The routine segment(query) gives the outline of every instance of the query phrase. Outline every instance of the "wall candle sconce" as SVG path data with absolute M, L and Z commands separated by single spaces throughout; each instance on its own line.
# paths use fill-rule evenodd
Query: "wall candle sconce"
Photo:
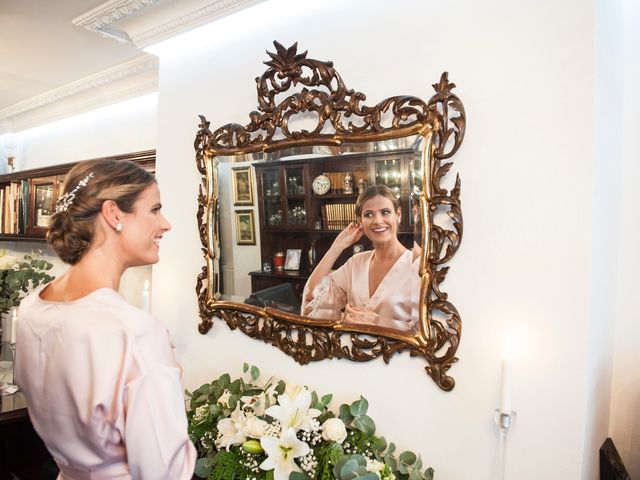
M 511 410 L 512 372 L 512 367 L 511 358 L 506 354 L 502 359 L 501 392 L 499 408 L 495 410 L 495 414 L 494 418 L 499 431 L 499 449 L 498 472 L 498 480 L 505 480 L 506 454 L 506 447 L 507 435 L 509 431 L 515 424 L 517 415 L 515 411 Z

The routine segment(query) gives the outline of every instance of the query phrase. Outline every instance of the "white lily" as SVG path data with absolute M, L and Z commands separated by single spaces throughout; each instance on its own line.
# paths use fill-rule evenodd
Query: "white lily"
M 235 411 L 232 413 L 230 418 L 225 418 L 218 421 L 217 428 L 221 436 L 218 441 L 222 447 L 226 447 L 227 452 L 232 445 L 244 443 L 247 439 L 244 432 L 245 428 L 246 418 L 244 414 L 241 410 L 239 404 L 238 404 Z
M 310 449 L 307 444 L 296 437 L 296 433 L 293 428 L 283 429 L 282 437 L 278 438 L 265 436 L 260 439 L 261 445 L 268 457 L 260 464 L 260 468 L 267 471 L 273 469 L 274 471 L 274 480 L 288 480 L 289 476 L 292 471 L 301 471 L 293 459 L 309 454 Z
M 322 413 L 318 410 L 313 408 L 309 408 L 311 401 L 311 394 L 306 388 L 302 388 L 296 396 L 292 398 L 286 392 L 278 397 L 278 405 L 271 406 L 266 410 L 266 414 L 280 421 L 283 429 L 292 428 L 296 430 L 301 429 L 307 431 L 311 429 L 310 421 Z
M 250 396 L 242 396 L 241 399 L 242 403 L 247 407 L 251 408 L 253 412 L 256 416 L 260 416 L 264 415 L 266 407 L 266 397 L 264 391 L 258 395 Z

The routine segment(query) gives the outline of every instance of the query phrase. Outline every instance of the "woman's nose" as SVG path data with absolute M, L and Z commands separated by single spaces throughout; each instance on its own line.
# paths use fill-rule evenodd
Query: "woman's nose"
M 166 218 L 167 217 L 162 216 L 162 222 L 161 227 L 162 225 L 163 230 L 168 231 L 172 228 L 170 223 L 169 222 Z

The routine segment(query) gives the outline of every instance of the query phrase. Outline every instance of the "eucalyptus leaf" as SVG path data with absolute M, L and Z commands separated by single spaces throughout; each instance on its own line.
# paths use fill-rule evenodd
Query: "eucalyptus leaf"
M 260 370 L 255 366 L 251 366 L 250 373 L 252 380 L 254 380 L 254 381 L 258 379 L 260 375 Z
M 333 395 L 331 394 L 327 394 L 321 397 L 321 403 L 326 406 L 328 406 L 331 401 L 333 397 Z
M 195 469 L 195 474 L 199 477 L 204 478 L 208 478 L 210 474 L 213 467 L 211 463 L 208 458 L 204 457 L 202 458 L 198 458 L 196 462 Z
M 361 431 L 370 435 L 374 434 L 376 429 L 374 421 L 370 417 L 366 415 L 362 415 L 355 418 L 353 422 L 354 427 Z
M 400 462 L 404 464 L 409 466 L 414 464 L 415 463 L 417 458 L 415 454 L 416 453 L 414 453 L 410 451 L 406 451 L 402 453 L 401 453 L 399 457 Z
M 354 417 L 351 414 L 350 408 L 348 404 L 344 404 L 340 406 L 339 411 L 339 417 L 345 424 L 349 424 L 353 421 Z
M 351 404 L 350 409 L 351 414 L 355 417 L 366 414 L 368 407 L 368 402 L 365 398 L 361 396 L 360 400 L 355 401 Z
M 298 472 L 294 471 L 295 472 L 291 472 L 289 476 L 289 480 L 310 480 L 310 479 L 307 475 L 302 472 Z

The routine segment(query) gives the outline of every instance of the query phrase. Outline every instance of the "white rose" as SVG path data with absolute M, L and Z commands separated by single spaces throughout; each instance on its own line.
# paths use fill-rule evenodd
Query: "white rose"
M 255 416 L 249 416 L 243 426 L 243 432 L 246 437 L 254 438 L 258 439 L 262 437 L 265 433 L 268 427 L 268 423 L 262 420 Z
M 377 473 L 379 474 L 383 470 L 385 466 L 384 463 L 378 461 L 374 459 L 369 459 L 369 458 L 365 456 L 366 464 L 366 469 L 368 472 Z
M 196 423 L 198 423 L 204 420 L 207 416 L 209 412 L 209 406 L 210 405 L 206 404 L 199 407 L 197 407 L 194 413 L 194 418 L 193 418 Z
M 341 419 L 337 418 L 330 418 L 325 421 L 322 426 L 322 438 L 327 441 L 334 441 L 341 444 L 347 437 L 347 433 L 345 425 Z
M 15 257 L 8 255 L 2 255 L 4 256 L 0 256 L 0 270 L 7 270 L 11 268 L 17 263 L 17 259 Z

